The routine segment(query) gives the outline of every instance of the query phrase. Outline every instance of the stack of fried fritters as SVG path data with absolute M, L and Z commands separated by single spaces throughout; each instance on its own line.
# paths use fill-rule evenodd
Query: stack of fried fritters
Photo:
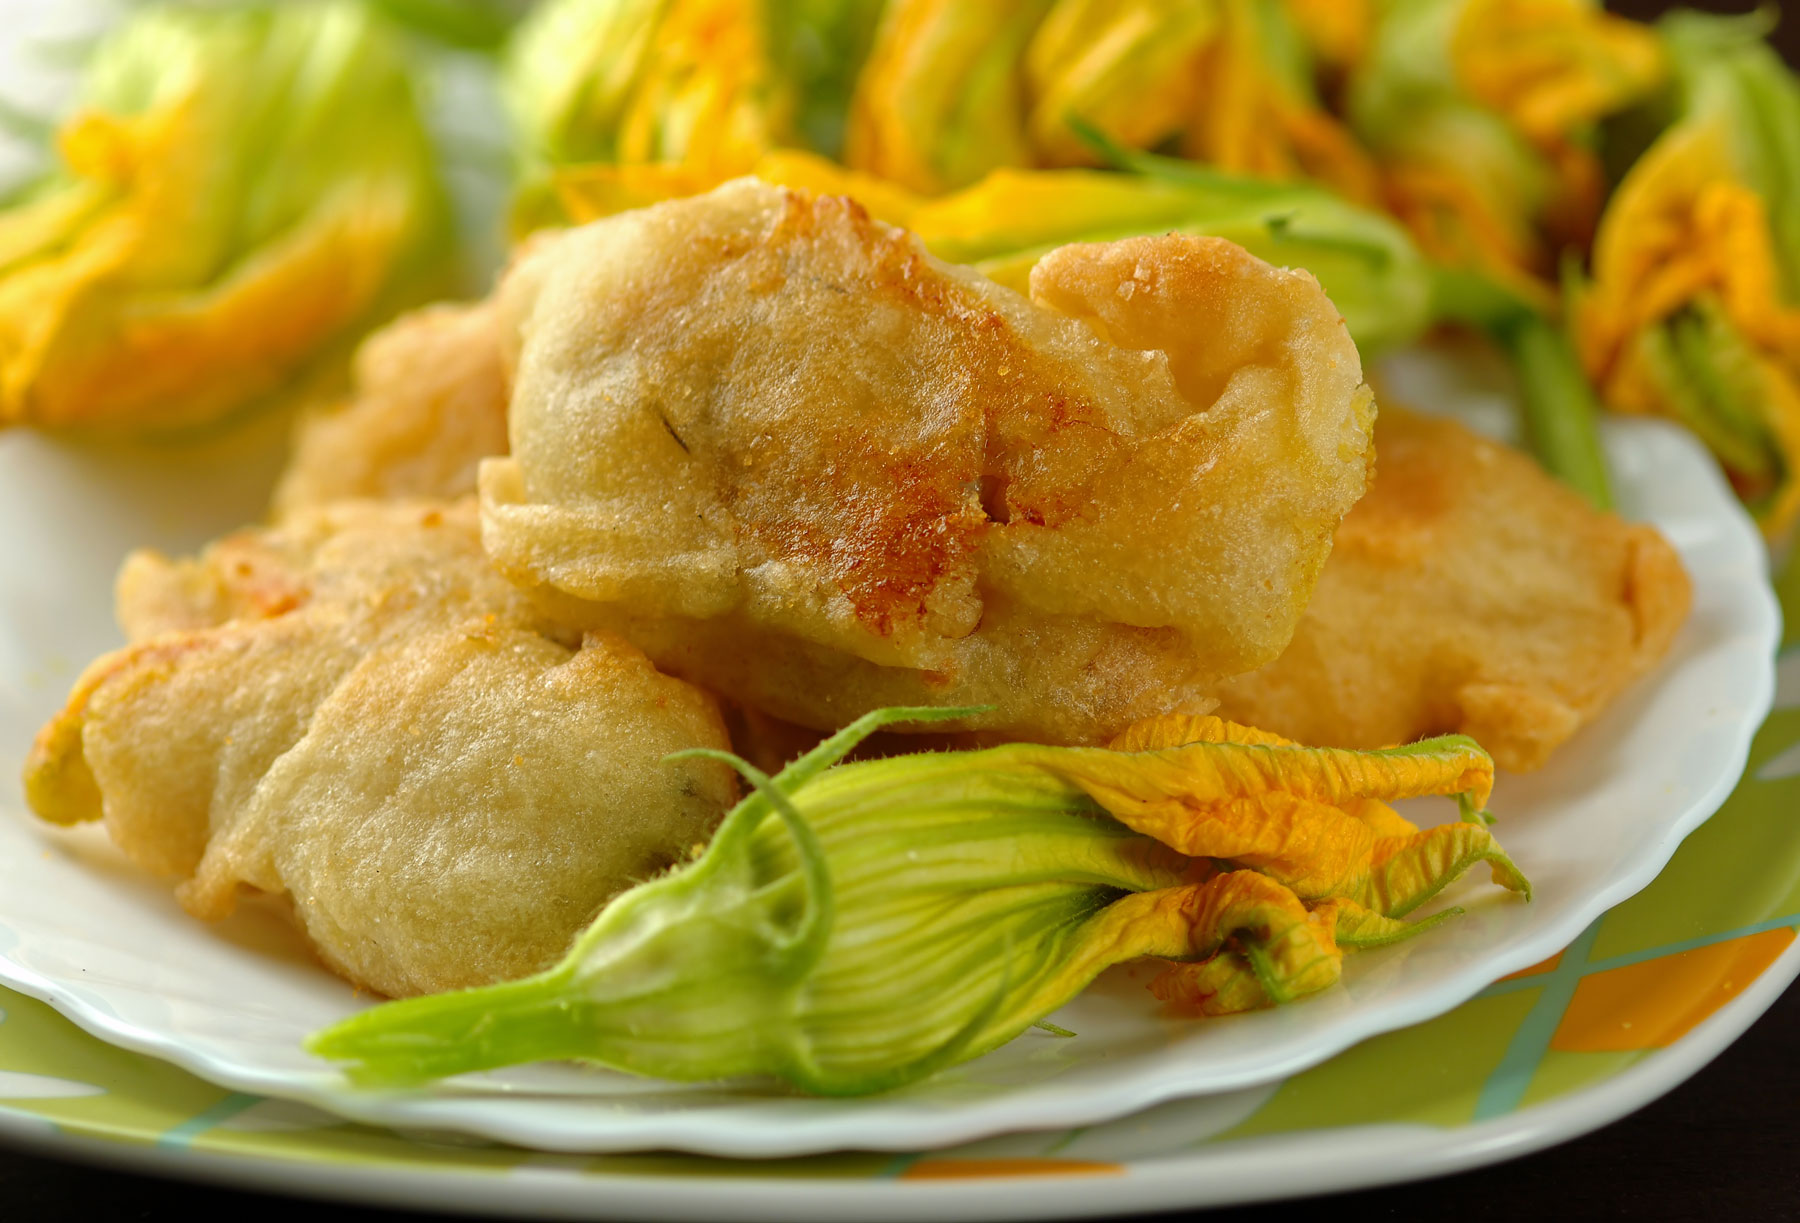
M 971 705 L 960 730 L 987 738 L 1100 743 L 1144 714 L 1213 709 L 1303 741 L 1362 746 L 1466 729 L 1511 767 L 1532 768 L 1665 651 L 1687 608 L 1686 577 L 1657 533 L 1589 510 L 1523 458 L 1449 423 L 1389 412 L 1381 424 L 1379 473 L 1368 496 L 1374 405 L 1342 321 L 1308 274 L 1271 268 L 1223 240 L 1175 236 L 1062 248 L 1037 264 L 1028 299 L 935 258 L 852 203 L 743 181 L 539 242 L 490 303 L 408 317 L 366 343 L 350 402 L 306 418 L 269 527 L 226 538 L 194 562 L 134 557 L 120 581 L 128 647 L 95 663 L 35 747 L 26 782 L 36 811 L 59 824 L 98 818 L 137 862 L 181 879 L 181 900 L 201 917 L 225 913 L 242 885 L 285 897 L 329 966 L 396 996 L 504 979 L 550 964 L 610 895 L 701 842 L 735 795 L 722 765 L 662 760 L 678 748 L 726 746 L 714 692 L 771 753 L 883 704 Z

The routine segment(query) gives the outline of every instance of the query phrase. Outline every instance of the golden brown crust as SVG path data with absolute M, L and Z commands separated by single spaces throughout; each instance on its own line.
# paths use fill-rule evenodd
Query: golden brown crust
M 366 339 L 355 356 L 352 391 L 346 401 L 303 415 L 294 434 L 293 453 L 274 496 L 275 515 L 344 498 L 455 498 L 474 493 L 479 461 L 506 450 L 507 373 L 497 307 L 489 301 L 465 305 L 437 305 L 403 316 Z
M 572 231 L 518 269 L 502 291 L 522 341 L 513 407 L 513 457 L 483 466 L 483 535 L 498 564 L 560 618 L 622 631 L 664 666 L 786 721 L 828 728 L 881 703 L 994 704 L 969 727 L 1049 740 L 1096 741 L 1146 713 L 1205 706 L 1204 683 L 1270 659 L 1285 645 L 1343 513 L 1364 487 L 1372 406 L 1342 322 L 1309 275 L 1272 269 L 1226 241 L 1178 236 L 1055 251 L 1033 272 L 1035 303 L 925 253 L 910 235 L 873 221 L 854 202 L 742 182 Z
M 1447 420 L 1422 417 L 1386 406 L 1377 431 L 1378 469 L 1371 491 L 1344 520 L 1310 606 L 1288 651 L 1275 663 L 1218 685 L 1219 713 L 1309 743 L 1371 748 L 1444 732 L 1468 732 L 1509 770 L 1532 770 L 1665 654 L 1690 608 L 1690 583 L 1673 548 L 1655 529 L 1596 512 L 1525 457 Z
M 26 798 L 42 818 L 63 824 L 100 819 L 125 854 L 147 870 L 178 879 L 177 898 L 197 917 L 225 916 L 243 886 L 292 899 L 296 918 L 326 962 L 356 982 L 395 996 L 489 983 L 548 966 L 612 893 L 668 865 L 705 837 L 735 795 L 730 772 L 708 761 L 663 767 L 662 756 L 687 746 L 726 747 L 725 729 L 712 697 L 656 670 L 638 650 L 615 636 L 570 637 L 492 570 L 480 549 L 473 504 L 363 503 L 298 511 L 276 529 L 240 532 L 190 560 L 135 557 L 121 583 L 132 644 L 93 663 L 35 745 L 26 767 Z

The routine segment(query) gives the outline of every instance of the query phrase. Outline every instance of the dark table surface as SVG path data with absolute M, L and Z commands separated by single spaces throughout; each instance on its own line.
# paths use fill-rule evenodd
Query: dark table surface
M 1562 1218 L 1656 1220 L 1730 1219 L 1737 1223 L 1800 1219 L 1800 986 L 1798 982 L 1750 1031 L 1697 1076 L 1645 1109 L 1597 1132 L 1526 1158 L 1447 1178 L 1299 1202 L 1207 1213 L 1220 1221 L 1302 1212 L 1333 1218 L 1443 1219 L 1464 1223 Z M 57 1219 L 82 1215 L 124 1220 L 176 1220 L 212 1211 L 267 1221 L 318 1217 L 317 1203 L 196 1186 L 83 1166 L 0 1148 L 0 1219 Z M 442 1217 L 334 1206 L 333 1223 Z M 1791 63 L 1800 58 L 1800 4 L 1775 39 Z M 1669 6 L 1656 0 L 1625 0 L 1607 6 L 1636 18 L 1651 18 Z M 1739 12 L 1753 5 L 1702 1 L 1690 7 Z

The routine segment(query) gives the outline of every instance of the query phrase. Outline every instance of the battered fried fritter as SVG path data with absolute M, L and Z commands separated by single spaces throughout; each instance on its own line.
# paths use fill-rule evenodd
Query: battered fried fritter
M 182 879 L 177 897 L 197 917 L 228 914 L 242 884 L 291 898 L 297 921 L 327 964 L 353 981 L 396 997 L 514 979 L 552 963 L 613 893 L 678 859 L 704 838 L 735 797 L 730 772 L 711 762 L 659 763 L 672 750 L 727 745 L 713 698 L 657 671 L 639 651 L 612 635 L 569 640 L 491 569 L 479 549 L 473 506 L 345 504 L 298 514 L 280 529 L 231 536 L 191 562 L 135 556 L 121 577 L 121 611 L 134 643 L 97 661 L 79 681 L 68 705 L 41 733 L 26 768 L 26 796 L 39 816 L 61 825 L 102 818 L 113 840 L 142 867 Z
M 1474 736 L 1504 768 L 1530 771 L 1663 656 L 1690 608 L 1690 583 L 1673 548 L 1655 529 L 1597 512 L 1523 455 L 1481 437 L 1453 421 L 1418 416 L 1386 405 L 1377 434 L 1379 462 L 1371 491 L 1346 517 L 1298 632 L 1279 661 L 1218 685 L 1219 715 L 1311 744 L 1369 748 L 1457 730 Z
M 366 339 L 355 355 L 352 392 L 346 401 L 304 414 L 295 433 L 292 456 L 274 495 L 276 515 L 342 498 L 454 498 L 473 493 L 479 460 L 506 451 L 507 382 L 494 303 L 486 301 L 470 305 L 438 305 L 406 315 Z
M 1309 274 L 1271 268 L 1225 240 L 1173 235 L 1061 248 L 1031 273 L 1032 301 L 927 254 L 911 236 L 870 219 L 856 203 L 739 180 L 712 193 L 610 218 L 572 232 L 519 266 L 504 295 L 521 314 L 502 329 L 522 338 L 510 420 L 513 457 L 482 466 L 483 537 L 497 564 L 568 623 L 621 630 L 662 666 L 760 711 L 807 726 L 832 727 L 881 704 L 992 704 L 970 727 L 1052 742 L 1098 742 L 1145 714 L 1206 707 L 1210 683 L 1273 659 L 1290 639 L 1342 515 L 1364 490 L 1373 404 L 1343 322 Z

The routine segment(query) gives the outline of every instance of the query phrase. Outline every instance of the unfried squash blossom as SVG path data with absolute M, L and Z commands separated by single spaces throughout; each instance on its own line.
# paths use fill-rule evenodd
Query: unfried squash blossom
M 869 714 L 770 778 L 729 756 L 754 787 L 694 860 L 614 898 L 556 968 L 515 983 L 384 1004 L 314 1036 L 308 1046 L 366 1084 L 402 1084 L 516 1063 L 569 1057 L 678 1081 L 772 1074 L 814 1094 L 855 1095 L 897 1087 L 1000 1046 L 1073 997 L 1107 966 L 1147 956 L 1169 961 L 1151 992 L 1188 1015 L 1218 1015 L 1283 1003 L 1336 983 L 1346 950 L 1392 944 L 1457 912 L 1451 909 L 1412 924 L 1402 919 L 1472 865 L 1487 861 L 1497 884 L 1529 897 L 1529 885 L 1494 841 L 1478 813 L 1492 786 L 1492 761 L 1469 738 L 1453 735 L 1380 751 L 1309 749 L 1211 717 L 1164 717 L 1137 724 L 1106 749 L 1018 745 L 838 763 L 879 726 L 968 716 L 970 709 L 891 709 Z M 1465 819 L 1421 832 L 1385 803 L 1423 795 L 1456 795 Z
M 1662 23 L 1678 74 L 1679 113 L 1625 176 L 1602 218 L 1586 282 L 1575 293 L 1574 331 L 1584 363 L 1608 407 L 1670 416 L 1688 426 L 1714 451 L 1772 539 L 1785 537 L 1800 517 L 1800 238 L 1800 83 L 1761 38 L 1757 24 L 1687 15 Z
M 659 164 L 717 182 L 747 171 L 763 153 L 777 147 L 804 147 L 835 156 L 841 146 L 851 90 L 881 13 L 881 0 L 544 0 L 523 23 L 508 47 L 501 79 L 519 140 L 521 188 L 513 223 L 520 232 L 555 221 L 552 179 L 559 166 Z
M 403 40 L 376 13 L 358 3 L 230 7 L 143 6 L 100 45 L 88 67 L 77 110 L 57 134 L 58 168 L 0 214 L 0 423 L 105 430 L 187 427 L 217 419 L 275 388 L 421 266 L 446 230 L 432 154 L 409 83 Z
M 1554 308 L 1558 254 L 1566 246 L 1584 247 L 1598 214 L 1605 185 L 1595 147 L 1597 122 L 1642 100 L 1662 83 L 1667 69 L 1658 38 L 1649 28 L 1606 14 L 1595 0 L 1384 0 L 1365 59 L 1352 71 L 1346 99 L 1351 126 L 1378 159 L 1388 206 L 1412 228 L 1429 257 L 1478 271 L 1547 309 Z
M 1375 203 L 1377 182 L 1372 163 L 1315 95 L 1315 52 L 1351 54 L 1364 34 L 1364 10 L 1354 4 L 1316 27 L 1323 44 L 1308 42 L 1309 7 L 1242 0 L 997 0 L 979 5 L 958 0 L 890 0 L 854 97 L 845 152 L 848 165 L 920 193 L 937 194 L 970 185 L 997 168 L 1097 165 L 1101 154 L 1081 132 L 1090 128 L 1124 149 L 1153 150 L 1172 143 L 1188 158 L 1231 172 L 1278 180 L 1314 179 L 1355 200 Z

